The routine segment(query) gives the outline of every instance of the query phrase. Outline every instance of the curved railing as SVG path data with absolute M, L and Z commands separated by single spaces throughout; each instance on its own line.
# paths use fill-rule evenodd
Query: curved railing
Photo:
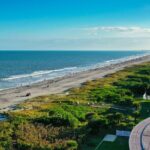
M 141 149 L 144 150 L 145 150 L 143 143 L 143 134 L 146 129 L 150 124 L 149 122 L 146 126 L 145 124 L 145 127 L 144 127 L 140 136 L 140 141 Z
M 130 150 L 136 150 L 134 149 L 139 150 L 145 150 L 145 146 L 147 146 L 147 143 L 145 143 L 145 139 L 143 138 L 145 138 L 144 133 L 146 130 L 146 129 L 150 129 L 149 126 L 150 128 L 150 118 L 148 118 L 142 121 L 134 127 L 130 135 L 129 142 L 129 146 Z

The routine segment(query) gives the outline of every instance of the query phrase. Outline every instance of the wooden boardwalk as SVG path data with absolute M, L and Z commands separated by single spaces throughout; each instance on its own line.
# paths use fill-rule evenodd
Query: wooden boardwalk
M 129 146 L 130 150 L 150 150 L 150 118 L 148 118 L 144 120 L 134 127 L 131 133 L 129 141 Z

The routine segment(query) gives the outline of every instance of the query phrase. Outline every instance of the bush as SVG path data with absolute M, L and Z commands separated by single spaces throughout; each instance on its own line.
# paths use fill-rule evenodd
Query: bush
M 38 145 L 32 145 L 32 144 L 20 141 L 18 141 L 17 145 L 17 149 L 20 150 L 52 150 L 50 146 L 49 145 L 45 146 L 40 145 L 36 146 Z
M 13 132 L 11 127 L 9 123 L 7 122 L 0 122 L 0 146 L 2 150 L 3 148 L 6 149 L 11 149 L 13 141 L 12 143 L 12 137 L 11 137 L 13 133 L 11 132 Z
M 88 122 L 88 127 L 89 129 L 90 127 L 91 133 L 96 134 L 98 134 L 101 130 L 102 129 L 107 128 L 108 122 L 107 124 L 107 119 L 101 118 L 97 119 L 98 120 L 94 119 L 93 119 Z
M 35 119 L 35 122 L 42 123 L 46 125 L 53 124 L 51 125 L 58 126 L 69 126 L 74 127 L 78 126 L 79 122 L 80 123 L 78 119 L 71 113 L 67 111 L 61 107 L 58 106 L 57 108 L 53 108 L 48 111 L 49 112 L 49 116 L 42 117 Z
M 69 140 L 69 142 L 68 140 L 66 144 L 67 146 L 67 150 L 77 150 L 78 146 L 78 143 L 74 140 Z
M 126 96 L 121 99 L 123 100 L 120 100 L 119 104 L 125 106 L 129 107 L 134 106 L 133 102 L 133 98 L 128 96 Z

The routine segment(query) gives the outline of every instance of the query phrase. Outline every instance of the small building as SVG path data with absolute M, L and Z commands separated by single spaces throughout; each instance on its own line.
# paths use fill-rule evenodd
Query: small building
M 150 95 L 147 94 L 149 93 L 145 92 L 143 96 L 143 99 L 146 100 L 150 100 Z

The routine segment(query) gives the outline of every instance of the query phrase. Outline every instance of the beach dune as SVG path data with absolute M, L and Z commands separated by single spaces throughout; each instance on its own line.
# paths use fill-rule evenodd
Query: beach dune
M 29 86 L 25 86 L 11 89 L 0 91 L 0 110 L 1 112 L 6 111 L 10 109 L 15 105 L 25 100 L 35 97 L 52 94 L 61 93 L 73 87 L 77 87 L 81 85 L 83 83 L 89 80 L 93 80 L 95 79 L 104 77 L 104 76 L 109 74 L 114 73 L 125 68 L 125 67 L 129 67 L 134 65 L 137 64 L 150 61 L 150 55 L 149 55 L 141 57 L 132 59 L 133 60 L 127 60 L 123 62 L 120 62 L 115 64 L 111 64 L 107 66 L 91 70 L 85 71 L 78 73 L 72 74 L 64 77 L 58 78 L 54 80 L 49 80 L 40 82 Z

